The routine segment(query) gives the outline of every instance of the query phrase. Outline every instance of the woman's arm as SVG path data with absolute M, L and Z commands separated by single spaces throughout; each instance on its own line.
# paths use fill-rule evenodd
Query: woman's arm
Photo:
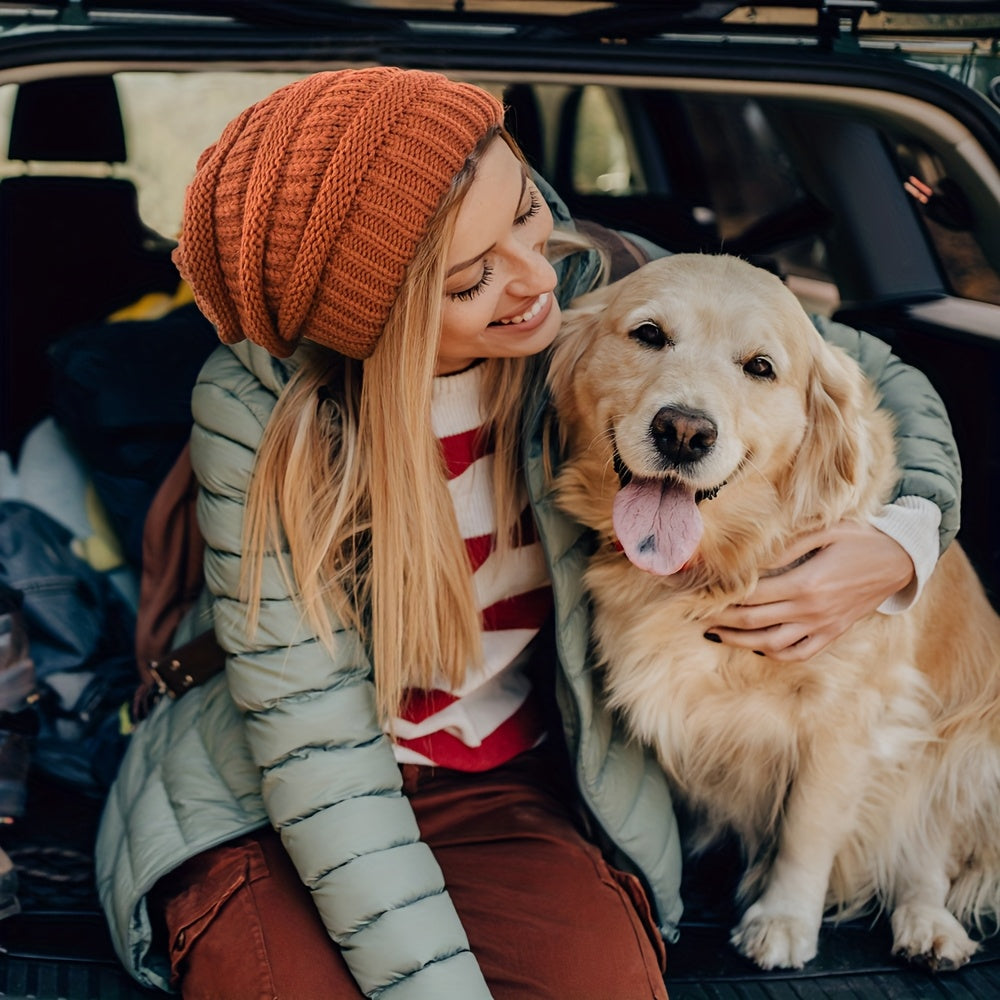
M 779 660 L 802 661 L 815 655 L 864 616 L 877 610 L 886 600 L 909 585 L 914 575 L 914 564 L 904 548 L 873 526 L 844 521 L 829 529 L 800 537 L 781 557 L 780 565 L 790 566 L 811 551 L 817 553 L 786 572 L 763 578 L 743 604 L 731 606 L 716 618 L 708 632 L 729 645 L 757 651 Z
M 827 341 L 841 347 L 856 359 L 879 393 L 883 406 L 893 413 L 896 425 L 896 454 L 901 473 L 891 499 L 895 501 L 904 496 L 925 498 L 935 504 L 942 515 L 938 526 L 939 554 L 953 540 L 959 529 L 961 494 L 961 471 L 958 451 L 944 403 L 925 375 L 897 358 L 886 343 L 873 336 L 822 317 L 814 317 L 814 323 Z
M 802 538 L 781 556 L 777 567 L 795 565 L 793 569 L 762 579 L 745 603 L 728 608 L 714 624 L 710 632 L 727 644 L 757 650 L 780 660 L 804 660 L 816 654 L 862 617 L 877 610 L 902 611 L 917 598 L 939 555 L 955 536 L 959 523 L 961 476 L 958 454 L 944 404 L 925 376 L 894 356 L 884 341 L 817 316 L 813 321 L 826 339 L 851 353 L 880 392 L 883 405 L 893 412 L 896 423 L 896 450 L 901 472 L 891 504 L 868 525 L 842 523 Z M 817 555 L 795 566 L 801 556 L 815 550 Z
M 420 836 L 390 744 L 377 722 L 370 668 L 362 641 L 352 630 L 339 630 L 333 657 L 307 628 L 274 563 L 265 564 L 259 630 L 249 639 L 245 629 L 247 607 L 239 597 L 242 517 L 255 454 L 275 396 L 252 378 L 229 351 L 222 349 L 206 364 L 193 395 L 192 463 L 200 481 L 199 521 L 206 542 L 205 577 L 213 594 L 216 635 L 228 654 L 227 679 L 233 699 L 244 714 L 248 742 L 262 777 L 262 794 L 268 815 L 312 897 L 331 938 L 339 945 L 363 993 L 373 996 L 390 986 L 400 1000 L 437 1000 L 440 996 L 490 997 L 446 889 L 439 866 Z

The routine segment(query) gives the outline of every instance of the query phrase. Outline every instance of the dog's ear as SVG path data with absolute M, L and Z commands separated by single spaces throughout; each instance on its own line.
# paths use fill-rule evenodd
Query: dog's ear
M 796 523 L 803 523 L 816 517 L 839 519 L 855 502 L 869 453 L 867 426 L 863 418 L 864 392 L 864 376 L 854 361 L 841 351 L 821 341 L 814 355 L 806 391 L 806 428 L 803 440 L 793 460 L 789 478 L 783 491 L 785 502 L 792 506 Z
M 553 346 L 547 378 L 550 389 L 557 405 L 571 386 L 576 368 L 581 358 L 599 330 L 601 317 L 605 308 L 605 296 L 601 294 L 603 288 L 575 300 L 573 307 L 564 312 L 560 329 Z

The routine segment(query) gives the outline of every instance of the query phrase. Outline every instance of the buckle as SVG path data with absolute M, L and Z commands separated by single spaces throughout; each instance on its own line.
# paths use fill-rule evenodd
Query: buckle
M 190 673 L 184 672 L 180 660 L 175 658 L 164 661 L 152 660 L 148 663 L 149 670 L 156 684 L 159 694 L 165 694 L 172 698 L 177 698 L 195 685 L 195 679 Z

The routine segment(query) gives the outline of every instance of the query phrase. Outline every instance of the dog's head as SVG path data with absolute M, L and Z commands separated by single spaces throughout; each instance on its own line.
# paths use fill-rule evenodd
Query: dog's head
M 792 293 L 777 277 L 736 257 L 683 254 L 652 262 L 618 282 L 579 298 L 568 312 L 554 350 L 549 378 L 567 458 L 558 480 L 561 505 L 599 532 L 613 533 L 633 563 L 655 574 L 672 575 L 696 556 L 753 544 L 758 554 L 795 532 L 837 520 L 859 503 L 878 459 L 892 460 L 871 443 L 872 403 L 857 365 L 825 343 Z

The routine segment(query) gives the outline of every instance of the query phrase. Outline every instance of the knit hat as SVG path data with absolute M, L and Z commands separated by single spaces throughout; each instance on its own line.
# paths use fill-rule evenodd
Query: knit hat
M 481 138 L 504 119 L 502 104 L 482 89 L 427 72 L 379 67 L 318 73 L 280 89 L 239 115 L 201 156 L 186 196 L 182 233 L 173 257 L 200 308 L 227 344 L 249 339 L 280 358 L 289 356 L 303 336 L 354 358 L 365 358 L 373 352 L 413 256 L 443 195 Z

